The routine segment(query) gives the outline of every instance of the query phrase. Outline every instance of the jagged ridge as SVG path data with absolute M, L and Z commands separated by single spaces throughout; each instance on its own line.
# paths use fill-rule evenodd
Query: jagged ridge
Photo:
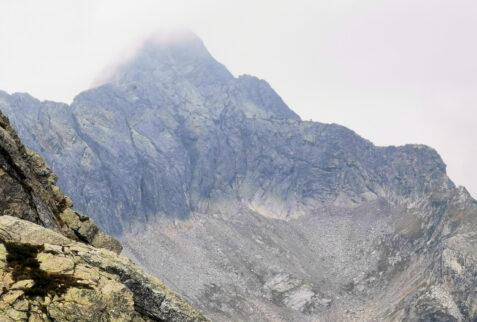
M 148 44 L 136 59 L 123 66 L 108 83 L 80 94 L 70 106 L 49 102 L 40 102 L 26 95 L 0 95 L 0 107 L 8 112 L 23 138 L 44 155 L 64 180 L 60 185 L 77 200 L 78 207 L 93 215 L 97 222 L 123 241 L 126 253 L 217 320 L 316 320 L 389 319 L 469 321 L 476 318 L 475 287 L 475 240 L 477 211 L 475 202 L 463 188 L 456 188 L 446 174 L 444 163 L 434 150 L 426 146 L 377 147 L 343 126 L 301 121 L 265 82 L 249 76 L 235 78 L 210 56 L 199 40 L 191 42 Z

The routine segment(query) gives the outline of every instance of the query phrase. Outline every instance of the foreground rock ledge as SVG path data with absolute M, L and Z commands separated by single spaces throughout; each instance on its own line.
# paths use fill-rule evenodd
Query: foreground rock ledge
M 9 216 L 0 216 L 0 321 L 149 321 L 208 321 L 203 316 L 187 304 L 177 295 L 164 286 L 160 281 L 146 274 L 129 260 L 112 252 L 69 239 L 61 234 L 24 220 Z M 39 295 L 34 283 L 43 283 L 45 279 L 34 282 L 39 271 L 52 285 L 42 285 L 42 290 L 48 289 L 50 293 Z M 20 259 L 26 262 L 19 264 Z M 18 272 L 19 266 L 23 271 Z

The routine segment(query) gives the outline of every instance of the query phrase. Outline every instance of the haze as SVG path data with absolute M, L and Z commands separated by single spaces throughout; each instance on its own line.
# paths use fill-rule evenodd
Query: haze
M 473 143 L 476 137 L 477 75 L 475 32 L 477 28 L 477 2 L 460 0 L 380 1 L 170 1 L 7 1 L 0 2 L 0 89 L 10 92 L 27 92 L 38 99 L 71 102 L 75 95 L 91 86 L 106 69 L 131 53 L 141 40 L 158 30 L 188 28 L 201 38 L 213 56 L 227 67 L 234 75 L 251 74 L 267 80 L 291 108 L 304 119 L 345 125 L 378 145 L 422 143 L 436 148 L 447 164 L 449 174 L 456 184 L 465 186 L 477 197 L 477 146 Z

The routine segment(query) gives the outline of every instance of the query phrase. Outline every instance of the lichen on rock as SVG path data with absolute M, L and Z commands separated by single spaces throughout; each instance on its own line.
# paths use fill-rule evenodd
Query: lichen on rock
M 7 321 L 25 320 L 29 317 L 35 321 L 206 321 L 206 319 L 160 282 L 145 273 L 130 261 L 110 251 L 65 238 L 58 233 L 39 226 L 33 223 L 10 216 L 0 216 L 0 232 L 3 232 L 0 247 L 0 314 Z

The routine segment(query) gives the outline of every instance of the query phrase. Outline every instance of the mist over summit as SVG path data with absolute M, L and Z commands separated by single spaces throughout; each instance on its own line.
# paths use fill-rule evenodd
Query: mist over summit
M 104 84 L 78 94 L 71 105 L 39 101 L 25 94 L 0 94 L 0 109 L 6 113 L 26 144 L 45 157 L 48 163 L 60 176 L 59 186 L 75 200 L 77 209 L 89 213 L 101 227 L 121 240 L 126 254 L 214 320 L 312 321 L 317 320 L 440 320 L 471 321 L 477 317 L 476 264 L 477 204 L 464 188 L 455 186 L 446 173 L 446 166 L 434 149 L 420 145 L 377 147 L 344 126 L 302 121 L 266 82 L 252 76 L 235 77 L 209 54 L 199 38 L 191 36 L 179 41 L 147 41 L 132 58 L 119 65 Z
M 144 37 L 140 40 L 136 40 L 127 46 L 117 56 L 110 65 L 106 67 L 104 71 L 98 75 L 93 83 L 93 87 L 97 87 L 106 83 L 117 82 L 122 78 L 127 70 L 133 73 L 139 73 L 142 71 L 152 71 L 156 68 L 155 64 L 159 58 L 159 53 L 177 48 L 181 48 L 185 52 L 195 51 L 195 55 L 201 55 L 198 53 L 202 51 L 202 55 L 210 55 L 199 37 L 190 30 L 173 29 L 169 30 L 161 30 Z

